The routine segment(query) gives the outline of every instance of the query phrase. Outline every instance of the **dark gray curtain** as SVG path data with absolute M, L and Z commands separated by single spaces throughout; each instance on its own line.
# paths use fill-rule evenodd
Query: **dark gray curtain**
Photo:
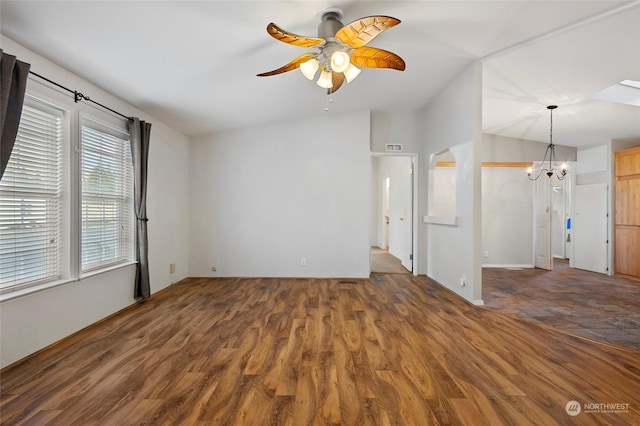
M 148 262 L 148 248 L 146 198 L 147 190 L 147 169 L 150 140 L 151 124 L 144 121 L 140 121 L 138 117 L 129 122 L 130 141 L 134 175 L 134 207 L 136 219 L 136 257 L 137 263 L 134 294 L 135 299 L 140 303 L 150 297 L 150 286 Z
M 19 125 L 30 66 L 31 65 L 17 60 L 15 56 L 3 53 L 1 48 L 0 53 L 1 57 L 0 62 L 0 179 L 3 175 L 13 148 Z

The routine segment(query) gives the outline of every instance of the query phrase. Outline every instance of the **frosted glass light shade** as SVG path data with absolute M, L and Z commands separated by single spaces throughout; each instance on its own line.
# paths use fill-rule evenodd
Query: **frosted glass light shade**
M 339 72 L 344 72 L 350 64 L 350 60 L 349 56 L 346 52 L 340 51 L 334 51 L 331 56 L 331 67 L 332 71 Z
M 347 68 L 345 69 L 344 74 L 347 83 L 349 83 L 352 81 L 360 74 L 361 70 L 353 65 L 354 64 L 349 64 Z
M 300 69 L 303 74 L 307 79 L 312 80 L 313 80 L 317 71 L 319 67 L 319 62 L 314 58 L 312 58 L 307 61 L 300 64 Z
M 318 80 L 317 83 L 318 86 L 328 89 L 333 87 L 332 76 L 331 72 L 326 71 L 322 71 Z

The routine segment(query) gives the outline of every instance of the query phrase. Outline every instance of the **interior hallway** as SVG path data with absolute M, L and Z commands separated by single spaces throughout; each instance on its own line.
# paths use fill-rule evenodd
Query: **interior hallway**
M 569 267 L 568 262 L 555 260 L 553 272 L 534 268 L 529 269 L 511 270 L 503 268 L 483 268 L 483 297 L 486 307 L 550 326 L 574 334 L 634 349 L 640 352 L 640 280 L 631 277 L 619 276 L 614 277 Z
M 386 250 L 373 246 L 375 247 L 371 247 L 371 273 L 382 274 L 407 274 L 411 273 L 401 264 L 401 260 L 392 255 Z

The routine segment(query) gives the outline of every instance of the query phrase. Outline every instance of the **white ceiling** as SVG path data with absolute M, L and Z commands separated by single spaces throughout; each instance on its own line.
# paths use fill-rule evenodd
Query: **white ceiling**
M 359 78 L 336 93 L 329 114 L 359 110 L 408 110 L 424 106 L 440 88 L 474 59 L 484 59 L 483 126 L 486 132 L 548 142 L 548 104 L 557 103 L 560 107 L 554 115 L 554 142 L 572 146 L 590 146 L 616 138 L 640 137 L 640 107 L 590 99 L 593 94 L 623 79 L 640 80 L 640 4 L 636 1 L 328 1 L 61 1 L 0 1 L 1 33 L 125 100 L 184 133 L 190 135 L 324 114 L 325 92 L 296 71 L 265 78 L 257 78 L 255 74 L 277 68 L 308 50 L 275 41 L 265 30 L 269 21 L 297 34 L 315 36 L 321 11 L 336 5 L 344 11 L 344 24 L 363 16 L 390 15 L 403 22 L 373 40 L 370 45 L 395 52 L 407 62 L 406 72 L 364 68 Z

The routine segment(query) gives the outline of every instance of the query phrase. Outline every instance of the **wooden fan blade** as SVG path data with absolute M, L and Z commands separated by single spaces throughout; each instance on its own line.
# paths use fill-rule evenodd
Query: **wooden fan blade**
M 335 38 L 346 44 L 355 48 L 362 47 L 368 43 L 378 35 L 384 31 L 402 22 L 396 18 L 385 16 L 370 16 L 361 18 L 346 25 L 336 33 Z
M 381 49 L 370 47 L 360 47 L 353 52 L 351 56 L 351 63 L 357 66 L 373 68 L 388 68 L 403 71 L 405 70 L 405 63 L 403 59 L 394 53 Z
M 332 72 L 332 81 L 333 85 L 331 88 L 327 89 L 327 94 L 329 95 L 336 92 L 342 85 L 344 83 L 345 79 L 344 74 L 340 72 L 340 73 L 336 72 Z
M 308 60 L 316 57 L 318 53 L 308 53 L 300 56 L 293 60 L 287 64 L 277 69 L 259 74 L 256 76 L 271 76 L 279 74 L 293 70 L 300 67 L 300 65 Z
M 322 38 L 318 38 L 302 36 L 284 30 L 273 23 L 270 23 L 267 27 L 267 32 L 275 39 L 285 43 L 293 45 L 307 48 L 316 46 L 321 44 L 325 42 L 326 40 Z

